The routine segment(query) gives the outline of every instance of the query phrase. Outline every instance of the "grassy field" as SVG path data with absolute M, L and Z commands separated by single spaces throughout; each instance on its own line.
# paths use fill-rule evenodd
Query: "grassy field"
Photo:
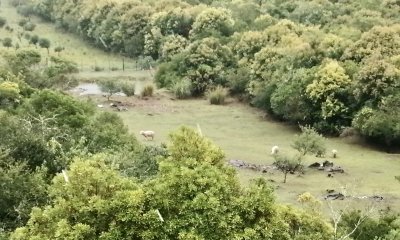
M 290 154 L 295 152 L 290 145 L 295 134 L 298 134 L 296 128 L 266 119 L 264 113 L 240 103 L 234 101 L 224 106 L 210 105 L 205 99 L 185 100 L 173 100 L 164 93 L 146 100 L 135 97 L 131 98 L 117 97 L 113 99 L 130 103 L 129 111 L 120 113 L 120 115 L 133 133 L 146 144 L 157 144 L 168 141 L 168 134 L 183 125 L 190 126 L 194 128 L 199 124 L 204 135 L 209 138 L 225 151 L 227 159 L 237 159 L 259 164 L 272 164 L 273 160 L 270 151 L 272 146 L 278 145 L 281 151 Z M 280 172 L 262 173 L 246 170 L 238 170 L 239 179 L 244 183 L 256 177 L 263 177 L 270 180 L 276 188 L 278 199 L 288 203 L 295 203 L 298 195 L 307 191 L 318 197 L 324 197 L 326 189 L 343 190 L 354 196 L 364 196 L 381 195 L 385 198 L 381 206 L 389 206 L 400 208 L 400 183 L 395 180 L 393 176 L 400 175 L 400 155 L 380 152 L 349 139 L 332 138 L 327 140 L 328 149 L 338 149 L 339 157 L 334 159 L 329 156 L 325 158 L 307 157 L 305 161 L 305 165 L 318 161 L 329 160 L 344 168 L 345 174 L 335 174 L 333 178 L 328 178 L 326 172 L 321 172 L 308 169 L 305 175 L 289 175 L 287 184 L 282 184 L 283 176 Z M 152 130 L 156 132 L 156 137 L 154 141 L 146 141 L 138 134 L 140 130 Z M 105 99 L 96 99 L 101 102 Z

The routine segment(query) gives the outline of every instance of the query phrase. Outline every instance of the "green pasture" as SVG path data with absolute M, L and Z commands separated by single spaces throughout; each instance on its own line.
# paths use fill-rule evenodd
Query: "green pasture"
M 125 102 L 130 105 L 128 111 L 119 113 L 133 134 L 145 144 L 158 144 L 168 141 L 168 134 L 183 125 L 194 127 L 200 126 L 202 134 L 224 150 L 227 160 L 236 159 L 258 164 L 272 164 L 273 158 L 270 153 L 272 146 L 278 145 L 281 152 L 292 154 L 296 153 L 291 147 L 292 139 L 298 132 L 296 128 L 267 118 L 264 113 L 232 100 L 227 105 L 221 106 L 210 105 L 206 99 L 182 100 L 174 100 L 164 92 L 146 100 L 135 97 L 128 98 L 122 97 L 113 97 L 114 100 Z M 357 140 L 338 138 L 329 138 L 326 142 L 328 153 L 326 157 L 322 158 L 307 156 L 305 160 L 306 165 L 318 161 L 329 160 L 345 169 L 345 174 L 335 174 L 333 178 L 327 178 L 328 173 L 315 170 L 307 170 L 304 175 L 289 175 L 287 184 L 282 183 L 283 177 L 282 173 L 275 171 L 268 173 L 262 173 L 249 170 L 238 170 L 239 179 L 244 183 L 258 177 L 268 178 L 276 188 L 277 198 L 284 202 L 295 203 L 298 195 L 307 191 L 318 197 L 324 197 L 326 189 L 334 189 L 338 191 L 343 191 L 352 196 L 368 196 L 377 195 L 384 196 L 385 200 L 381 202 L 381 206 L 400 207 L 400 183 L 393 177 L 400 174 L 400 155 L 382 152 L 369 147 Z M 147 141 L 139 134 L 139 130 L 153 130 L 156 134 L 154 141 Z M 332 158 L 329 154 L 332 149 L 338 149 L 338 158 Z M 96 101 L 105 102 L 104 98 L 97 98 Z M 356 200 L 361 202 L 366 200 Z

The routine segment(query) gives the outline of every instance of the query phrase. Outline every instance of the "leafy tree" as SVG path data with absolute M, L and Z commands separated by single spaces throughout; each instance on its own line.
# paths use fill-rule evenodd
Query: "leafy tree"
M 49 39 L 45 38 L 40 38 L 38 41 L 39 46 L 42 48 L 46 48 L 49 55 L 49 49 L 51 44 Z
M 299 157 L 290 157 L 285 155 L 279 154 L 278 154 L 274 156 L 275 159 L 273 164 L 284 174 L 284 178 L 283 183 L 286 183 L 287 175 L 289 173 L 293 174 L 296 172 L 300 172 L 303 170 L 303 166 L 301 162 L 301 158 Z
M 394 237 L 394 232 L 400 229 L 399 221 L 399 217 L 387 211 L 382 211 L 378 218 L 366 217 L 353 233 L 350 236 L 350 237 L 361 240 L 378 239 L 391 239 L 389 238 L 385 238 L 388 234 L 392 233 Z M 340 228 L 343 228 L 345 232 L 350 232 L 356 226 L 357 222 L 362 216 L 360 211 L 354 210 L 343 215 L 343 220 L 340 225 Z
M 34 45 L 36 45 L 39 41 L 39 36 L 38 35 L 34 35 L 30 38 L 29 42 Z
M 58 46 L 54 48 L 54 52 L 58 53 L 59 55 L 60 53 L 61 52 L 65 49 L 65 48 L 61 46 Z
M 8 81 L 3 81 L 5 82 L 0 82 L 0 106 L 2 105 L 6 105 L 9 101 L 14 102 L 19 102 L 20 97 L 20 92 L 19 85 L 16 83 Z
M 7 37 L 2 40 L 3 44 L 3 46 L 8 48 L 12 47 L 12 39 L 8 37 Z
M 121 87 L 119 82 L 114 79 L 107 79 L 105 80 L 99 81 L 98 83 L 102 92 L 107 93 L 107 100 L 109 101 L 111 96 L 119 92 L 121 92 Z
M 192 26 L 192 30 L 190 32 L 191 38 L 198 39 L 202 37 L 208 37 L 216 35 L 217 36 L 228 36 L 232 33 L 232 29 L 234 24 L 234 20 L 232 18 L 231 14 L 228 10 L 221 8 L 207 8 L 197 16 Z
M 337 61 L 329 61 L 320 68 L 316 75 L 316 79 L 309 85 L 307 87 L 306 91 L 310 99 L 317 103 L 321 104 L 321 114 L 323 119 L 331 118 L 336 116 L 340 116 L 347 113 L 349 108 L 345 106 L 348 105 L 342 99 L 346 94 L 351 83 L 350 78 L 346 74 L 345 70 L 341 67 Z
M 0 193 L 0 201 L 1 205 L 0 214 L 0 224 L 2 229 L 9 231 L 21 226 L 25 224 L 29 218 L 29 215 L 33 207 L 42 206 L 47 201 L 47 187 L 45 171 L 39 169 L 32 173 L 24 163 L 15 163 L 5 150 L 0 150 L 0 180 L 2 184 L 2 190 Z
M 302 156 L 304 156 L 308 154 L 315 154 L 318 156 L 322 156 L 326 153 L 325 141 L 324 137 L 316 132 L 313 128 L 306 126 L 300 126 L 300 128 L 302 132 L 300 135 L 296 135 L 296 136 L 293 142 L 292 147 L 298 151 Z
M 354 118 L 352 125 L 363 135 L 370 139 L 376 143 L 382 143 L 386 145 L 386 146 L 390 146 L 400 141 L 400 128 L 399 124 L 397 120 L 400 116 L 399 115 L 400 98 L 398 94 L 397 95 L 386 97 L 381 100 L 376 109 L 368 107 L 365 107 L 360 110 Z
M 5 18 L 0 16 L 0 28 L 2 28 L 6 25 L 7 21 Z
M 400 87 L 400 70 L 395 67 L 394 65 L 383 59 L 378 56 L 374 56 L 365 61 L 365 64 L 362 66 L 357 74 L 356 79 L 357 80 L 356 85 L 354 92 L 355 95 L 360 102 L 364 102 L 368 101 L 376 104 L 384 97 L 397 92 Z

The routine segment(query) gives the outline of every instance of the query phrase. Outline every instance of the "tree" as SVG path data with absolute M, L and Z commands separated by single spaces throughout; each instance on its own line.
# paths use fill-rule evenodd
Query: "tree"
M 32 208 L 35 207 L 42 206 L 47 201 L 47 190 L 46 175 L 42 168 L 33 172 L 29 171 L 25 163 L 17 163 L 10 157 L 8 152 L 0 148 L 0 181 L 2 184 L 2 190 L 0 193 L 0 202 L 1 206 L 0 213 L 0 224 L 4 230 L 8 231 L 13 230 L 17 227 L 23 226 L 27 221 Z
M 39 46 L 42 48 L 46 48 L 49 55 L 49 51 L 50 45 L 51 45 L 50 40 L 49 40 L 46 38 L 40 38 L 38 41 Z
M 119 92 L 121 92 L 121 88 L 120 84 L 117 80 L 113 79 L 107 79 L 105 80 L 99 81 L 98 83 L 100 87 L 101 91 L 107 94 L 107 100 L 109 101 L 111 96 Z
M 39 36 L 37 35 L 33 35 L 30 39 L 30 41 L 29 42 L 34 45 L 36 46 L 36 45 L 39 41 Z
M 306 90 L 308 97 L 316 103 L 321 104 L 321 114 L 323 119 L 331 118 L 344 115 L 348 112 L 347 103 L 342 100 L 342 96 L 346 95 L 351 82 L 350 78 L 346 74 L 345 70 L 341 67 L 337 61 L 332 60 L 327 62 L 322 66 L 321 66 L 316 75 L 316 79 L 312 83 L 307 86 Z
M 352 123 L 353 127 L 358 130 L 361 134 L 374 142 L 379 144 L 383 144 L 390 147 L 400 142 L 400 125 L 397 120 L 400 116 L 400 98 L 399 94 L 398 94 L 385 97 L 379 102 L 377 108 L 363 107 L 355 116 Z
M 3 46 L 8 48 L 12 47 L 12 39 L 8 37 L 7 37 L 2 40 L 3 44 Z
M 197 39 L 207 37 L 213 36 L 217 37 L 222 36 L 229 36 L 232 32 L 234 21 L 232 17 L 230 12 L 226 9 L 222 8 L 207 8 L 197 16 L 192 26 L 192 30 L 190 32 L 191 38 Z
M 62 52 L 65 48 L 61 46 L 58 46 L 54 48 L 54 52 L 58 53 L 59 56 L 61 51 Z
M 384 97 L 397 92 L 400 88 L 400 70 L 395 66 L 391 63 L 384 59 L 383 60 L 381 56 L 375 55 L 365 60 L 365 63 L 358 72 L 356 76 L 356 86 L 354 92 L 354 94 L 359 101 L 363 103 L 367 101 L 372 103 L 375 105 Z
M 318 156 L 322 156 L 324 155 L 326 151 L 325 142 L 325 138 L 321 135 L 317 133 L 314 129 L 308 126 L 300 126 L 300 128 L 302 132 L 300 135 L 296 135 L 296 136 L 293 142 L 292 147 L 298 151 L 302 156 L 304 156 L 308 154 L 315 154 Z
M 286 183 L 287 175 L 289 173 L 294 174 L 295 172 L 299 172 L 303 171 L 303 166 L 301 162 L 301 157 L 296 156 L 294 157 L 290 157 L 285 155 L 279 154 L 278 154 L 274 156 L 275 160 L 273 164 L 284 174 L 284 178 L 283 183 Z
M 6 25 L 7 21 L 5 18 L 0 16 L 0 28 L 2 28 Z

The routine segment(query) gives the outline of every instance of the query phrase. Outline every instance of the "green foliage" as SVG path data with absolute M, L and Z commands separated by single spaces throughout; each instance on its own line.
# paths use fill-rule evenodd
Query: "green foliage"
M 29 19 L 23 18 L 19 20 L 18 23 L 19 26 L 23 27 L 30 21 L 28 20 Z
M 29 42 L 34 45 L 36 45 L 39 41 L 39 36 L 38 35 L 34 35 L 30 38 Z
M 41 206 L 45 204 L 47 200 L 47 187 L 45 171 L 39 169 L 34 172 L 30 172 L 25 163 L 16 163 L 9 157 L 7 153 L 0 150 L 0 181 L 2 184 L 2 190 L 0 193 L 0 202 L 1 206 L 0 213 L 0 225 L 2 229 L 8 231 L 24 225 L 27 221 L 32 207 L 37 206 Z
M 144 86 L 141 92 L 141 96 L 144 97 L 149 97 L 153 96 L 155 88 L 154 85 L 150 84 L 149 84 L 145 86 Z
M 16 83 L 8 81 L 3 81 L 5 82 L 0 82 L 0 106 L 3 105 L 7 105 L 8 102 L 19 102 L 20 97 L 20 92 L 19 85 Z
M 228 94 L 228 90 L 227 89 L 222 87 L 223 86 L 217 86 L 216 88 L 207 92 L 207 96 L 210 103 L 210 104 L 219 105 L 223 105 Z
M 31 22 L 27 22 L 23 27 L 24 30 L 27 31 L 32 31 L 36 28 L 36 24 L 35 24 Z
M 51 44 L 49 39 L 45 38 L 39 38 L 38 43 L 41 48 L 45 48 L 49 51 L 50 46 Z
M 109 101 L 111 96 L 121 91 L 121 87 L 118 81 L 114 79 L 105 79 L 98 82 L 98 83 L 100 87 L 101 91 L 107 94 L 107 100 Z
M 13 46 L 12 43 L 12 39 L 8 37 L 7 37 L 2 40 L 3 46 L 9 48 Z
M 356 239 L 362 240 L 377 239 L 392 239 L 388 237 L 391 235 L 393 236 L 396 234 L 393 232 L 400 230 L 399 217 L 387 211 L 383 211 L 379 216 L 379 218 L 366 217 L 356 229 L 350 236 Z M 343 229 L 346 232 L 351 232 L 359 219 L 363 218 L 361 211 L 354 210 L 346 213 L 343 216 L 343 220 L 339 227 Z
M 1 16 L 0 17 L 0 28 L 2 28 L 6 25 L 7 21 L 6 18 L 5 18 Z
M 375 104 L 384 97 L 397 92 L 400 88 L 400 70 L 392 64 L 381 58 L 377 56 L 374 56 L 366 60 L 364 65 L 360 69 L 356 77 L 356 88 L 354 93 L 358 100 L 362 102 L 369 101 Z
M 130 81 L 124 81 L 126 82 L 121 82 L 120 84 L 121 90 L 125 95 L 129 97 L 129 96 L 133 96 L 135 95 L 135 91 L 136 87 L 135 88 L 135 83 Z
M 353 119 L 353 127 L 359 131 L 363 135 L 367 137 L 377 143 L 382 142 L 388 146 L 396 144 L 400 141 L 400 128 L 399 124 L 397 120 L 400 117 L 399 114 L 400 107 L 399 109 L 400 98 L 398 94 L 392 96 L 386 97 L 381 100 L 376 109 L 367 107 L 362 108 Z
M 173 84 L 172 89 L 172 90 L 174 94 L 178 99 L 182 99 L 189 98 L 192 94 L 192 87 L 191 82 L 187 79 L 182 79 L 179 81 L 177 81 Z
M 54 52 L 60 53 L 61 52 L 65 50 L 65 48 L 61 46 L 58 46 L 54 48 Z
M 295 172 L 299 172 L 303 171 L 303 166 L 301 162 L 301 158 L 296 156 L 294 157 L 289 156 L 280 154 L 276 154 L 275 156 L 274 154 L 274 163 L 273 163 L 277 168 L 279 170 L 284 173 L 284 178 L 283 183 L 286 183 L 288 173 L 294 174 Z
M 65 74 L 76 73 L 79 71 L 76 63 L 66 59 L 52 56 L 50 59 L 50 67 L 49 67 L 45 70 L 45 74 L 50 78 Z
M 314 154 L 318 156 L 323 156 L 326 152 L 325 140 L 323 136 L 317 133 L 313 128 L 306 126 L 300 126 L 302 132 L 300 135 L 296 135 L 296 136 L 293 142 L 292 147 L 298 151 L 301 155 Z
M 192 38 L 196 38 L 214 36 L 228 36 L 232 33 L 232 29 L 234 24 L 234 20 L 232 18 L 231 14 L 228 10 L 221 8 L 208 8 L 199 14 L 193 24 L 190 34 Z

